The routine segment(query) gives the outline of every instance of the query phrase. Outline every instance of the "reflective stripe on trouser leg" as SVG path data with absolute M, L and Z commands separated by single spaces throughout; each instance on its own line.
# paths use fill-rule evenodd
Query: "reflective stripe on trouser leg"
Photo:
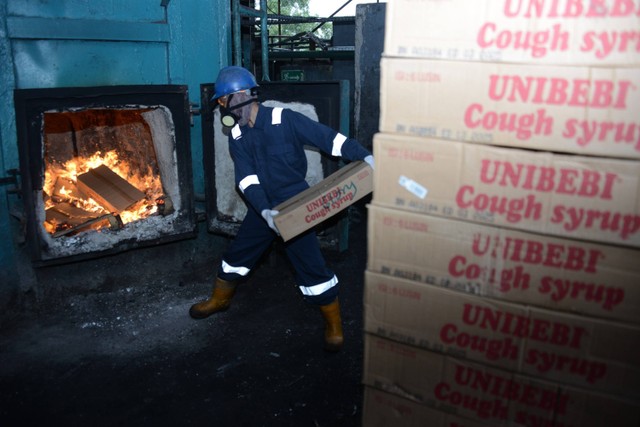
M 240 266 L 234 266 L 229 264 L 224 260 L 223 259 L 220 268 L 223 273 L 228 274 L 237 274 L 241 276 L 247 276 L 250 271 L 250 269 L 246 267 Z
M 319 305 L 329 304 L 335 299 L 338 294 L 338 280 L 334 273 L 327 267 L 323 256 L 320 249 L 319 243 L 314 230 L 311 230 L 284 244 L 286 252 L 296 272 L 296 281 L 304 297 L 308 302 Z
M 307 287 L 303 286 L 299 286 L 299 288 L 303 294 L 305 299 L 310 302 L 319 305 L 325 305 L 331 303 L 337 296 L 338 286 L 338 278 L 334 275 L 329 281 L 312 286 Z
M 264 220 L 253 209 L 249 208 L 245 217 L 235 238 L 223 256 L 223 260 L 218 270 L 218 277 L 227 281 L 235 281 L 246 277 L 256 264 L 264 252 L 269 248 L 275 237 L 275 235 Z

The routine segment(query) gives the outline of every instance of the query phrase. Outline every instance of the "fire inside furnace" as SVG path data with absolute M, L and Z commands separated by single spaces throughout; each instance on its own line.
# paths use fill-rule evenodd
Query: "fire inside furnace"
M 44 114 L 44 161 L 45 177 L 43 189 L 45 212 L 44 229 L 54 237 L 68 236 L 89 230 L 98 230 L 103 228 L 120 229 L 128 223 L 159 214 L 168 214 L 171 209 L 171 202 L 164 192 L 154 146 L 152 132 L 145 117 L 152 113 L 153 108 L 121 109 L 108 109 L 104 108 L 78 111 L 50 112 Z

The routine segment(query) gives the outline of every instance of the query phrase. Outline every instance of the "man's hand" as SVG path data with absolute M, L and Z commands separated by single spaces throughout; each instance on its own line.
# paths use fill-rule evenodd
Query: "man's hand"
M 279 235 L 280 235 L 280 233 L 276 226 L 274 222 L 274 217 L 278 215 L 280 211 L 268 209 L 264 209 L 263 211 L 262 209 L 261 215 L 265 220 L 270 228 Z
M 367 155 L 363 160 L 370 165 L 372 169 L 375 169 L 374 164 L 374 159 L 373 155 Z

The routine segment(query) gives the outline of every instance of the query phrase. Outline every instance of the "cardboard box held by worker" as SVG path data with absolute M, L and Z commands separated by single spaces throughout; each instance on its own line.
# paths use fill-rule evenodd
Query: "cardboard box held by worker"
M 275 223 L 284 241 L 287 241 L 330 218 L 373 191 L 373 171 L 367 163 L 362 161 L 355 161 L 333 173 L 322 181 L 279 205 L 273 208 L 280 212 L 275 218 Z

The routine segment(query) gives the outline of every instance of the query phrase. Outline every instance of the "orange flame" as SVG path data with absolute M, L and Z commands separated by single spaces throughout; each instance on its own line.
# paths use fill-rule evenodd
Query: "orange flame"
M 56 184 L 60 178 L 65 179 L 75 184 L 78 176 L 103 164 L 132 185 L 145 193 L 146 198 L 127 209 L 119 213 L 121 220 L 125 224 L 148 217 L 157 212 L 156 200 L 164 195 L 160 178 L 150 167 L 145 171 L 133 171 L 127 162 L 118 158 L 117 151 L 113 150 L 106 153 L 97 152 L 89 158 L 77 158 L 67 161 L 62 165 L 48 164 L 45 173 L 43 193 L 50 195 L 63 196 L 66 202 L 86 211 L 94 213 L 98 216 L 110 213 L 93 199 L 77 193 L 63 185 L 56 189 Z M 57 203 L 54 198 L 50 197 L 45 200 L 45 210 L 54 207 Z M 45 223 L 45 227 L 50 233 L 52 226 Z

